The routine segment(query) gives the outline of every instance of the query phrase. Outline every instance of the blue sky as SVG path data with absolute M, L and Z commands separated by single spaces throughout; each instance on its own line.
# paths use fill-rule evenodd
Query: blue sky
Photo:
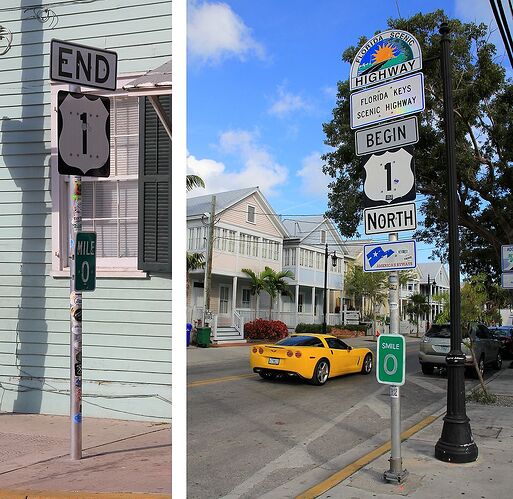
M 421 1 L 417 0 L 318 0 L 227 0 L 223 2 L 194 0 L 188 3 L 187 120 L 187 172 L 199 174 L 205 181 L 207 189 L 196 189 L 191 195 L 197 195 L 258 185 L 278 214 L 289 215 L 323 214 L 327 207 L 327 186 L 329 179 L 322 174 L 320 155 L 327 150 L 321 125 L 330 120 L 335 101 L 337 81 L 348 79 L 350 66 L 341 60 L 341 53 L 363 35 L 368 36 L 387 28 L 386 20 L 390 17 L 408 17 L 420 11 L 426 13 L 442 7 L 449 15 L 468 21 L 485 22 L 495 28 L 488 0 Z M 417 256 L 418 261 L 426 262 L 431 253 L 431 246 L 420 243 Z M 505 50 L 496 29 L 492 36 L 500 54 Z M 410 237 L 411 233 L 402 232 L 400 238 Z M 384 235 L 377 238 L 383 240 L 388 237 Z

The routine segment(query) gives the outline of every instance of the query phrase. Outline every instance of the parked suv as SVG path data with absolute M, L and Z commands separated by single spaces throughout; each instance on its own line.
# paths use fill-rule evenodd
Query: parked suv
M 465 365 L 467 373 L 477 376 L 473 363 L 472 356 L 470 349 L 466 344 L 471 339 L 479 370 L 483 373 L 486 365 L 491 365 L 496 369 L 500 369 L 502 365 L 502 359 L 499 342 L 484 324 L 473 323 L 468 327 L 462 327 L 462 342 L 461 349 L 466 357 Z M 432 374 L 435 367 L 446 367 L 446 356 L 450 349 L 450 324 L 433 324 L 427 332 L 420 343 L 419 360 L 423 374 Z
M 513 326 L 495 326 L 489 328 L 494 337 L 499 341 L 500 345 L 500 351 L 503 358 L 513 358 Z

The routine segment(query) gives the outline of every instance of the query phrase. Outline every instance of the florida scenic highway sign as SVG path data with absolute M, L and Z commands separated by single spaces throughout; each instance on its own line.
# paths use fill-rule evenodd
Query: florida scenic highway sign
M 407 32 L 400 30 L 386 30 L 372 37 L 361 47 L 352 63 L 350 73 L 350 87 L 351 91 L 391 79 L 400 77 L 422 69 L 422 59 L 420 45 L 414 36 Z

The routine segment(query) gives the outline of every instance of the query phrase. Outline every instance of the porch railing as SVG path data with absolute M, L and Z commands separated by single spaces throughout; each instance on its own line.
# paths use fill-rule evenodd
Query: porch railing
M 242 337 L 243 335 L 243 328 L 244 324 L 242 321 L 241 315 L 238 310 L 234 310 L 233 315 L 233 326 L 238 332 Z

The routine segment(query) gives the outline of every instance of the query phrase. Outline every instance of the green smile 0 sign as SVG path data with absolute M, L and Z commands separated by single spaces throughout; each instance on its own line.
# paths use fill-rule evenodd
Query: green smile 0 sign
M 377 360 L 377 367 L 376 371 L 377 381 L 382 384 L 397 385 L 399 386 L 405 384 L 405 354 L 406 356 L 405 340 L 403 336 L 395 334 L 393 335 L 381 335 L 378 337 Z
M 77 235 L 75 250 L 75 291 L 91 291 L 95 290 L 96 272 L 96 232 L 78 232 Z

